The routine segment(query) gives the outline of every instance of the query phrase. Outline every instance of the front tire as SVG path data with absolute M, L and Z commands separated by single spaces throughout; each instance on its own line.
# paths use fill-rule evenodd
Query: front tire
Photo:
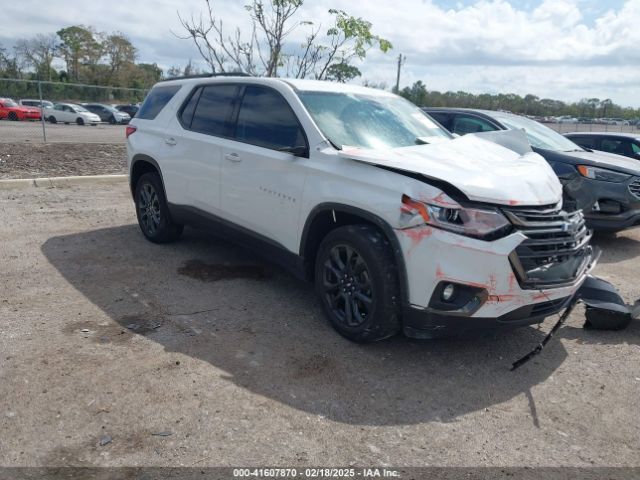
M 51 124 L 55 124 L 57 123 L 57 119 L 53 116 L 50 116 L 49 119 L 48 119 Z
M 400 329 L 399 282 L 397 268 L 391 246 L 387 238 L 377 229 L 369 225 L 359 224 L 343 226 L 332 231 L 322 240 L 316 257 L 315 270 L 315 285 L 324 310 L 334 328 L 342 335 L 351 341 L 364 343 L 381 340 L 396 335 Z
M 136 212 L 139 225 L 142 232 L 147 239 L 155 243 L 166 243 L 174 241 L 178 239 L 182 233 L 183 226 L 173 222 L 167 204 L 162 182 L 158 173 L 145 173 L 137 182 L 134 195 L 136 206 Z
M 117 122 L 114 116 L 113 115 L 109 118 L 109 122 L 111 125 L 115 125 Z
M 18 115 L 14 112 L 10 112 L 8 116 L 8 119 L 12 121 L 17 121 L 19 120 Z
M 76 120 L 77 125 L 82 126 L 85 124 L 84 119 L 80 117 Z

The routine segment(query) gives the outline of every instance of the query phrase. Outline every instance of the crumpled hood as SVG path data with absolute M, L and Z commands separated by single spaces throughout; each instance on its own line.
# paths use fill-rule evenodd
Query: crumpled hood
M 531 151 L 522 155 L 492 142 L 470 135 L 451 140 L 443 140 L 430 144 L 384 150 L 376 149 L 366 149 L 345 146 L 338 154 L 343 157 L 359 161 L 420 174 L 446 182 L 461 190 L 471 200 L 496 204 L 531 206 L 555 204 L 561 200 L 562 186 L 548 163 L 539 155 Z
M 594 166 L 611 169 L 634 175 L 640 175 L 640 161 L 623 156 L 606 152 L 598 151 L 594 151 L 590 152 L 586 151 L 577 151 L 573 152 L 561 152 L 561 154 L 572 158 L 578 163 L 584 160 L 584 164 Z

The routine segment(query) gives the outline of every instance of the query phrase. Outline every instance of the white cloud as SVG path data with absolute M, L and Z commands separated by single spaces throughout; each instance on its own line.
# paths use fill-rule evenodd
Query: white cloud
M 518 7 L 506 0 L 480 0 L 471 4 L 459 2 L 450 8 L 441 7 L 432 0 L 341 2 L 334 0 L 307 0 L 298 17 L 328 26 L 328 9 L 334 6 L 371 21 L 377 33 L 393 42 L 395 48 L 387 56 L 373 50 L 361 67 L 365 79 L 395 83 L 395 62 L 398 52 L 408 57 L 403 72 L 403 86 L 421 78 L 430 89 L 526 93 L 575 101 L 584 96 L 610 97 L 620 104 L 640 106 L 640 86 L 636 80 L 640 54 L 640 0 L 626 0 L 620 8 L 605 11 L 596 19 L 585 19 L 596 3 L 601 8 L 600 0 L 538 0 L 528 8 Z M 24 0 L 3 5 L 4 17 L 17 20 L 3 23 L 0 42 L 5 43 L 33 32 L 49 32 L 71 24 L 87 24 L 106 31 L 119 30 L 131 37 L 140 50 L 140 61 L 156 62 L 166 67 L 199 58 L 197 52 L 189 42 L 177 39 L 171 32 L 181 32 L 176 12 L 197 13 L 204 4 L 203 0 L 139 0 L 133 3 L 62 0 L 46 3 L 35 0 Z M 243 0 L 216 0 L 213 5 L 228 26 L 240 25 L 246 29 Z M 300 32 L 290 40 L 298 43 L 304 35 Z

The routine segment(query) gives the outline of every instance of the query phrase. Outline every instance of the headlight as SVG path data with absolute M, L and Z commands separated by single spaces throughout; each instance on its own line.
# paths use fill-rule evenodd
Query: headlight
M 463 235 L 478 238 L 485 238 L 508 228 L 511 224 L 504 215 L 496 209 L 484 209 L 457 207 L 453 208 L 434 205 L 414 200 L 404 194 L 402 200 L 404 213 L 420 215 L 426 224 Z
M 618 183 L 624 182 L 625 180 L 629 179 L 631 175 L 620 173 L 610 170 L 591 166 L 579 165 L 577 168 L 581 175 L 587 178 L 604 181 Z

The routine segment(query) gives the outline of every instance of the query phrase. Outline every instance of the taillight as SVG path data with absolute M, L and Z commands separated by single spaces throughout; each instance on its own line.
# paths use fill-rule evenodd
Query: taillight
M 125 133 L 127 139 L 131 134 L 136 133 L 137 127 L 131 125 L 127 125 Z

